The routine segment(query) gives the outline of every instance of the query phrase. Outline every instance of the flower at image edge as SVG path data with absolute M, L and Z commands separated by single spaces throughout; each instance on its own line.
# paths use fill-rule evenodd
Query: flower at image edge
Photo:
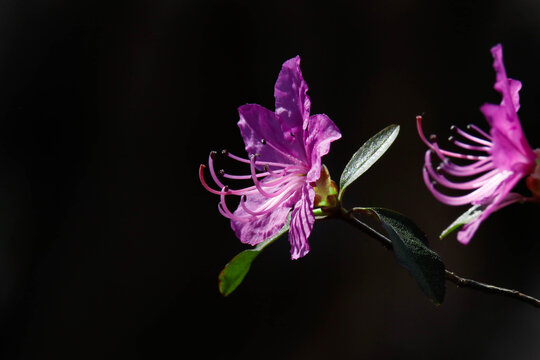
M 519 81 L 507 78 L 503 61 L 502 46 L 499 44 L 490 49 L 494 59 L 493 66 L 496 73 L 496 81 L 494 87 L 502 96 L 501 104 L 484 104 L 480 109 L 490 126 L 489 134 L 474 125 L 468 125 L 469 133 L 452 125 L 452 129 L 455 135 L 448 140 L 465 151 L 455 152 L 440 149 L 435 136 L 428 141 L 422 132 L 421 117 L 417 116 L 417 126 L 420 136 L 429 148 L 425 155 L 425 164 L 423 170 L 423 176 L 426 186 L 439 201 L 449 205 L 478 205 L 482 211 L 479 216 L 463 226 L 457 237 L 461 243 L 468 244 L 481 223 L 492 213 L 512 203 L 536 200 L 539 194 L 529 184 L 529 188 L 533 193 L 533 198 L 528 198 L 511 191 L 521 179 L 535 172 L 537 155 L 530 147 L 523 132 L 517 113 L 519 109 L 519 91 L 522 85 Z M 468 192 L 460 196 L 449 196 L 438 190 L 436 185 L 450 189 Z M 458 159 L 471 161 L 468 165 L 457 164 L 450 159 Z M 433 154 L 440 160 L 440 166 L 434 167 L 432 163 Z M 456 182 L 454 178 L 464 178 L 464 181 Z M 527 178 L 527 184 L 535 182 Z

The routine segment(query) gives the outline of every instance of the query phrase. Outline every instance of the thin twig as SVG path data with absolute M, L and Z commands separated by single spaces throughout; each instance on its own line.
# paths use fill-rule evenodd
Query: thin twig
M 455 284 L 460 287 L 475 289 L 484 292 L 509 297 L 525 302 L 535 307 L 540 307 L 540 300 L 528 295 L 522 293 L 518 291 L 487 284 L 470 279 L 464 278 L 457 275 L 451 271 L 445 270 L 445 279 Z M 337 216 L 376 240 L 387 249 L 393 251 L 392 241 L 387 237 L 355 217 L 353 215 L 355 208 L 348 212 L 342 208 L 341 211 L 336 213 Z

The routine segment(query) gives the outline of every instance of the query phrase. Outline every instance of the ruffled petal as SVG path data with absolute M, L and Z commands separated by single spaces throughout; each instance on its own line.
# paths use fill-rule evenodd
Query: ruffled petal
M 517 120 L 517 112 L 520 106 L 519 101 L 519 91 L 521 88 L 521 84 L 519 81 L 508 78 L 506 72 L 503 61 L 503 52 L 501 44 L 498 44 L 491 49 L 492 56 L 494 60 L 493 67 L 496 73 L 496 82 L 493 87 L 502 95 L 501 105 L 507 108 L 509 116 L 508 120 L 513 121 Z
M 517 113 L 520 106 L 519 101 L 519 91 L 521 88 L 521 83 L 516 80 L 508 79 L 503 62 L 502 46 L 499 44 L 491 49 L 494 60 L 493 67 L 496 72 L 496 81 L 494 88 L 503 96 L 500 105 L 490 104 L 485 104 L 480 109 L 486 118 L 491 127 L 491 135 L 493 139 L 493 146 L 491 150 L 491 154 L 495 165 L 501 169 L 513 171 L 526 172 L 532 171 L 531 167 L 534 168 L 535 156 L 526 139 L 521 126 Z
M 287 199 L 279 206 L 269 213 L 259 217 L 250 222 L 243 222 L 231 220 L 231 227 L 241 242 L 246 244 L 255 245 L 273 236 L 278 233 L 287 221 L 287 217 L 291 209 L 301 196 L 299 190 Z M 255 210 L 264 206 L 270 200 L 260 194 L 249 194 L 246 200 L 246 206 L 250 209 Z M 245 217 L 250 216 L 240 205 L 234 213 L 235 216 Z
M 298 56 L 286 61 L 283 65 L 276 82 L 274 91 L 276 114 L 280 116 L 283 120 L 283 130 L 286 132 L 292 132 L 295 136 L 300 138 L 310 113 L 310 99 L 307 94 L 308 88 L 307 84 L 304 80 L 300 68 L 300 57 Z
M 305 163 L 303 155 L 291 150 L 296 139 L 290 136 L 285 136 L 281 124 L 280 119 L 271 111 L 257 104 L 247 104 L 238 108 L 240 119 L 238 123 L 245 146 L 246 151 L 250 154 L 260 154 L 258 161 L 265 161 L 292 164 L 301 164 Z
M 314 182 L 318 180 L 320 176 L 321 166 L 321 158 L 329 152 L 331 142 L 341 138 L 341 132 L 331 119 L 324 114 L 317 114 L 310 117 L 305 135 L 305 146 L 310 168 L 309 172 L 307 174 L 307 182 Z
M 310 249 L 308 241 L 308 238 L 312 230 L 315 220 L 313 212 L 313 205 L 315 196 L 315 192 L 313 188 L 307 184 L 305 184 L 302 189 L 301 197 L 296 204 L 292 212 L 289 234 L 289 241 L 291 245 L 291 258 L 295 260 L 304 256 L 308 253 Z

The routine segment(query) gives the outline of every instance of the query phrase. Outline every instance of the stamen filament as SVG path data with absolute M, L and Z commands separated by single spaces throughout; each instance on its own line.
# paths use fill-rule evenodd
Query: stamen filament
M 460 190 L 470 190 L 478 188 L 482 186 L 492 178 L 495 175 L 497 171 L 493 170 L 475 179 L 469 181 L 458 183 L 451 181 L 442 175 L 436 173 L 433 168 L 432 164 L 430 160 L 430 156 L 429 152 L 426 152 L 425 159 L 425 166 L 431 178 L 441 185 L 447 187 Z
M 491 147 L 492 145 L 491 141 L 486 140 L 472 135 L 457 127 L 458 126 L 453 126 L 451 131 L 454 131 L 461 136 L 469 140 L 485 146 Z M 474 129 L 481 132 L 481 134 L 485 134 L 480 128 L 477 127 Z M 468 127 L 472 128 L 473 125 L 469 124 Z
M 427 140 L 424 134 L 421 126 L 422 116 L 417 116 L 416 118 L 417 124 L 417 128 L 419 135 L 422 140 L 430 149 L 434 150 L 441 159 L 444 160 L 444 156 L 457 158 L 469 160 L 481 160 L 486 158 L 486 156 L 482 156 L 472 155 L 457 153 L 441 149 L 436 142 L 431 142 Z
M 237 221 L 247 222 L 251 221 L 254 217 L 242 217 L 234 215 L 228 208 L 226 204 L 226 200 L 225 198 L 226 192 L 224 187 L 220 196 L 220 201 L 219 205 L 221 206 L 221 210 L 223 210 L 222 215 L 228 218 L 233 219 Z
M 477 146 L 465 143 L 455 139 L 456 138 L 450 138 L 449 141 L 453 143 L 453 144 L 467 150 L 479 151 L 486 152 L 492 147 L 484 146 Z
M 269 165 L 267 166 L 282 167 L 286 167 L 292 165 L 297 165 L 295 164 L 279 163 L 275 162 L 261 161 L 257 161 L 256 160 L 255 165 L 260 166 Z M 243 163 L 250 164 L 252 160 L 245 159 L 235 155 L 227 151 L 226 156 L 230 157 L 230 158 Z
M 208 163 L 209 166 L 208 166 L 212 177 L 214 181 L 220 188 L 224 188 L 226 186 L 222 183 L 221 183 L 216 174 L 214 168 L 213 159 L 216 155 L 216 153 L 215 151 L 211 151 L 209 156 Z
M 486 132 L 477 126 L 473 124 L 469 124 L 468 127 L 474 130 L 484 137 L 489 140 L 493 140 L 492 139 L 491 135 Z
M 471 203 L 476 203 L 479 199 L 483 199 L 493 194 L 493 193 L 497 188 L 511 173 L 498 173 L 494 176 L 485 184 L 481 187 L 465 195 L 459 196 L 449 196 L 444 194 L 437 190 L 431 182 L 427 169 L 423 168 L 423 177 L 425 184 L 432 193 L 436 199 L 446 204 L 455 206 L 468 204 Z
M 281 190 L 279 190 L 273 193 L 269 193 L 264 190 L 256 176 L 255 169 L 255 156 L 252 155 L 251 160 L 250 168 L 253 182 L 255 186 L 260 193 L 262 195 L 266 197 L 271 198 L 277 196 L 283 192 L 287 190 L 288 186 L 284 186 Z M 280 179 L 283 183 L 285 178 L 284 179 Z

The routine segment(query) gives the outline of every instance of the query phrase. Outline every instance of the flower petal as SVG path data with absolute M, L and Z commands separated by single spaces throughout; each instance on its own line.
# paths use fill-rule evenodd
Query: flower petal
M 300 197 L 299 191 L 293 194 L 278 207 L 263 216 L 257 218 L 250 222 L 242 222 L 231 220 L 231 227 L 241 242 L 246 244 L 255 245 L 277 234 L 287 221 L 287 217 L 293 205 L 297 202 Z M 250 209 L 255 210 L 262 207 L 269 199 L 259 194 L 249 194 L 246 200 L 246 206 Z M 244 217 L 249 215 L 240 205 L 234 213 L 235 216 Z
M 307 95 L 308 87 L 302 76 L 300 68 L 300 56 L 287 60 L 283 65 L 277 79 L 274 90 L 276 114 L 280 116 L 283 120 L 283 130 L 288 133 L 292 132 L 294 136 L 300 138 L 306 121 L 308 120 L 310 112 L 310 99 Z
M 313 212 L 313 206 L 315 195 L 315 191 L 309 184 L 305 184 L 302 189 L 301 197 L 296 204 L 292 212 L 289 234 L 289 241 L 291 245 L 291 258 L 295 260 L 304 256 L 309 252 L 310 248 L 307 240 L 312 230 L 315 220 Z
M 292 150 L 298 147 L 292 144 L 298 141 L 293 137 L 284 135 L 280 119 L 271 111 L 257 104 L 246 104 L 238 108 L 240 119 L 238 123 L 245 145 L 246 151 L 250 154 L 260 154 L 259 161 L 265 161 L 292 164 L 297 164 L 304 163 L 303 148 L 300 152 Z
M 517 113 L 520 106 L 519 101 L 519 91 L 521 88 L 521 83 L 516 80 L 508 79 L 506 73 L 503 61 L 502 47 L 499 43 L 491 49 L 492 54 L 494 59 L 493 66 L 496 72 L 496 81 L 494 88 L 503 96 L 500 105 L 490 104 L 484 104 L 480 109 L 486 118 L 491 127 L 491 135 L 493 139 L 493 146 L 491 152 L 494 163 L 498 168 L 506 170 L 524 172 L 532 171 L 531 167 L 534 168 L 535 156 L 526 139 L 521 126 Z
M 516 114 L 520 106 L 519 101 L 519 91 L 521 88 L 521 81 L 510 79 L 507 76 L 503 60 L 503 52 L 501 44 L 498 44 L 491 49 L 492 56 L 494 60 L 493 67 L 496 72 L 496 82 L 494 87 L 503 97 L 501 104 L 501 106 L 506 106 L 513 121 L 518 119 Z
M 488 200 L 487 205 L 482 214 L 471 222 L 465 225 L 458 233 L 457 240 L 463 244 L 468 244 L 474 235 L 481 223 L 490 215 L 494 212 L 504 207 L 521 200 L 524 197 L 516 193 L 509 193 L 512 189 L 523 176 L 512 176 L 500 185 L 500 190 L 496 193 L 494 197 Z
M 305 135 L 305 146 L 308 159 L 310 165 L 310 169 L 307 175 L 307 182 L 314 182 L 318 180 L 320 176 L 321 166 L 321 158 L 329 152 L 331 142 L 341 138 L 341 132 L 331 119 L 324 114 L 317 114 L 310 117 Z

